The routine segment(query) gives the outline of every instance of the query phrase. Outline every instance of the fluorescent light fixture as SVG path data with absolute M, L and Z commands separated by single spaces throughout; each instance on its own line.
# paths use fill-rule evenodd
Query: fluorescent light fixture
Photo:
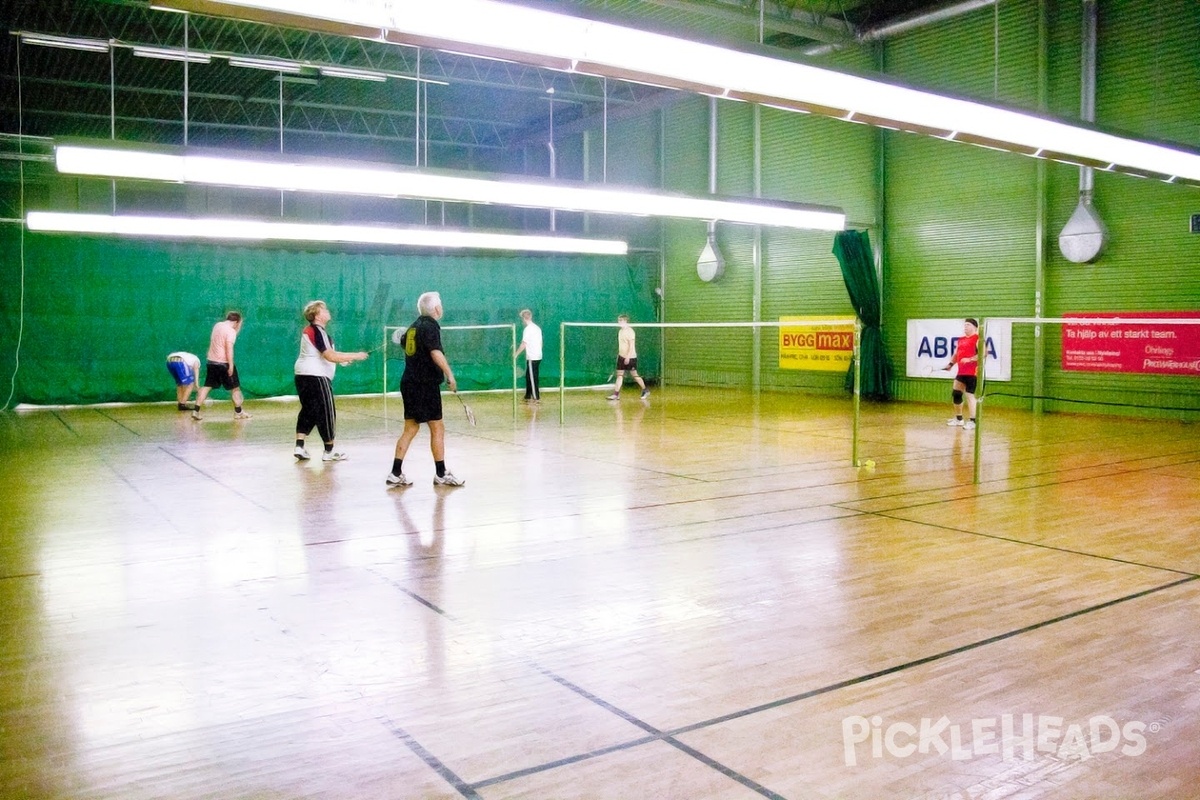
M 386 82 L 387 76 L 383 73 L 340 67 L 334 67 L 322 66 L 318 68 L 322 76 L 353 79 L 377 82 Z
M 227 61 L 231 66 L 281 72 L 295 74 L 301 73 L 305 67 L 297 62 L 262 58 L 237 56 L 230 56 Z
M 492 0 L 446 0 L 400 3 L 389 0 L 359 0 L 353 3 L 332 3 L 327 0 L 157 0 L 156 6 L 265 21 L 397 43 L 436 48 L 490 58 L 501 58 L 560 70 L 641 82 L 908 131 L 1034 156 L 1166 180 L 1200 181 L 1200 152 L 1187 147 L 1130 139 L 1076 124 L 776 58 Z
M 180 49 L 151 47 L 145 46 L 133 46 L 132 51 L 135 56 L 162 60 L 206 64 L 211 63 L 211 54 L 202 52 L 187 51 Z
M 108 52 L 111 44 L 105 40 L 90 39 L 26 32 L 19 32 L 21 43 L 33 45 L 92 52 Z
M 276 241 L 342 243 L 463 249 L 477 249 L 609 255 L 625 255 L 629 249 L 624 241 L 579 238 L 549 235 L 511 234 L 440 228 L 410 228 L 277 222 L 227 218 L 191 218 L 133 215 L 109 215 L 51 212 L 29 212 L 25 218 L 29 231 L 176 239 Z
M 55 147 L 57 169 L 63 173 L 110 178 L 140 179 L 264 189 L 372 196 L 416 198 L 621 215 L 654 216 L 820 230 L 844 230 L 846 215 L 838 208 L 752 199 L 729 199 L 710 196 L 696 197 L 601 185 L 506 180 L 410 170 L 370 164 L 307 161 L 232 152 L 138 150 L 125 146 L 60 144 Z

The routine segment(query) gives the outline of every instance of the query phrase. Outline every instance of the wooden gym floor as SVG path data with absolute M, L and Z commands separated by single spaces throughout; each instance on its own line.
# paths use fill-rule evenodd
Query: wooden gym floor
M 595 392 L 569 394 L 566 427 L 559 427 L 556 395 L 512 418 L 510 397 L 471 396 L 480 425 L 469 428 L 456 402 L 446 398 L 448 464 L 468 485 L 436 489 L 425 430 L 405 462 L 413 487 L 385 489 L 397 424 L 386 430 L 379 398 L 340 400 L 340 443 L 352 456 L 346 463 L 293 462 L 294 402 L 250 402 L 253 420 L 233 423 L 228 402 L 215 405 L 201 424 L 163 404 L 0 414 L 0 795 L 4 798 L 1034 798 L 1200 798 L 1200 437 L 1187 424 L 990 411 L 985 421 L 983 484 L 972 485 L 972 434 L 944 426 L 945 406 L 863 404 L 862 469 L 850 466 L 851 404 L 842 399 L 665 388 L 643 404 L 630 389 L 618 404 Z

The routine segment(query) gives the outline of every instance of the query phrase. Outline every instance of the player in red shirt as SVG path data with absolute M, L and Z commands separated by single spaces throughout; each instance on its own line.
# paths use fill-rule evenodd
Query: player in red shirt
M 975 428 L 977 375 L 979 342 L 977 319 L 967 317 L 964 321 L 964 335 L 957 340 L 953 354 L 945 369 L 949 370 L 957 364 L 957 371 L 952 393 L 955 412 L 955 417 L 947 421 L 948 426 L 959 426 L 969 429 Z M 966 394 L 969 417 L 964 423 L 963 417 L 963 398 Z

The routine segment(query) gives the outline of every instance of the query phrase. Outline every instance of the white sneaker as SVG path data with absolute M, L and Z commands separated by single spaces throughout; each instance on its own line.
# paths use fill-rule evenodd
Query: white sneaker
M 461 486 L 465 484 L 465 480 L 455 477 L 450 471 L 446 471 L 444 475 L 440 477 L 434 476 L 433 481 L 434 485 Z
M 646 389 L 641 392 L 640 399 L 648 399 L 650 395 L 650 393 L 648 389 Z
M 407 486 L 412 485 L 412 480 L 408 478 L 402 473 L 399 475 L 390 474 L 384 479 L 388 487 Z
M 963 425 L 964 429 L 969 430 L 976 428 L 976 423 L 972 420 L 967 420 Z
M 200 422 L 203 418 L 201 411 L 197 408 L 192 410 L 191 415 L 192 419 Z
M 243 410 L 243 411 L 234 413 L 234 420 L 244 420 L 249 419 L 253 416 L 251 414 Z
M 620 393 L 614 393 L 610 395 L 605 399 L 612 401 L 619 400 L 620 398 Z
M 322 455 L 322 461 L 327 462 L 343 461 L 348 459 L 348 453 L 338 450 L 324 452 Z
M 947 421 L 947 426 L 958 427 L 965 425 L 961 418 L 952 418 Z
M 296 459 L 301 461 L 310 459 L 310 455 L 305 448 L 301 446 L 294 447 L 294 455 Z

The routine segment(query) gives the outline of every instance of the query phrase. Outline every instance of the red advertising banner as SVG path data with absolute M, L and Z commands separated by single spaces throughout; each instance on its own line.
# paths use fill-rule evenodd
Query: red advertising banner
M 1170 319 L 1200 319 L 1200 312 L 1124 312 L 1120 313 L 1077 313 L 1063 315 L 1068 318 L 1079 317 L 1094 319 L 1119 318 L 1121 322 L 1104 324 L 1068 323 L 1063 326 L 1063 369 L 1071 371 L 1187 375 L 1200 376 L 1200 324 L 1171 323 Z

